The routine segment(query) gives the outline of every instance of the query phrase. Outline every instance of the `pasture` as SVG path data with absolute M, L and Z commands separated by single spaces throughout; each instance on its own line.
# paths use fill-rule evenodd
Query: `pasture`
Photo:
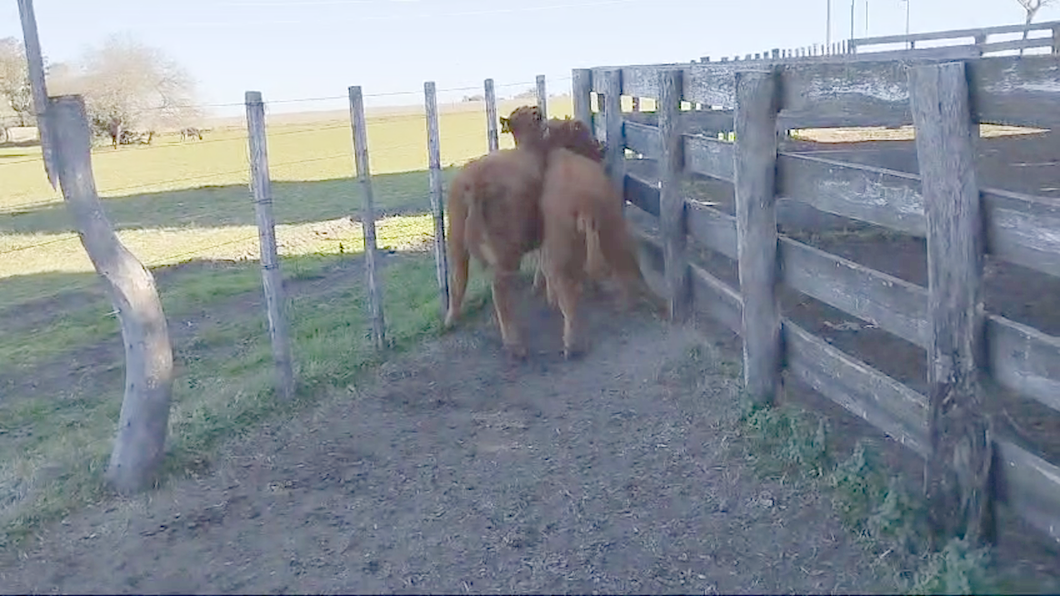
M 182 474 L 204 464 L 215 441 L 235 435 L 276 411 L 258 264 L 258 239 L 249 192 L 246 131 L 236 122 L 222 122 L 201 141 L 181 141 L 178 133 L 156 138 L 152 145 L 94 149 L 96 182 L 108 215 L 126 246 L 155 273 L 173 339 L 178 368 L 169 444 L 171 472 Z M 58 194 L 47 185 L 36 145 L 0 148 L 0 426 L 0 488 L 7 496 L 0 500 L 0 543 L 12 545 L 39 525 L 100 498 L 100 473 L 110 449 L 122 395 L 124 368 L 119 326 Z M 355 255 L 364 249 L 357 215 L 363 200 L 353 175 L 351 132 L 346 114 L 338 113 L 270 117 L 268 134 L 279 249 L 288 286 L 299 373 L 309 400 L 319 386 L 346 388 L 375 357 L 365 333 L 363 274 Z M 425 122 L 421 109 L 370 115 L 368 131 L 390 335 L 399 347 L 439 326 L 432 260 L 427 252 L 433 230 L 429 210 Z M 441 108 L 442 165 L 459 164 L 486 152 L 483 112 L 457 105 Z M 469 306 L 481 305 L 484 295 L 480 276 L 472 282 Z M 554 100 L 553 114 L 570 113 L 570 100 Z M 512 146 L 506 134 L 501 146 Z

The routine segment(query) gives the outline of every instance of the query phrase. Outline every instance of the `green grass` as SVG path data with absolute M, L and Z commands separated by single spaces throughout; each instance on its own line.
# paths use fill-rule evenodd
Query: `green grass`
M 905 478 L 890 473 L 871 444 L 859 440 L 851 453 L 843 459 L 830 438 L 826 419 L 789 404 L 779 407 L 762 407 L 745 400 L 736 425 L 741 441 L 738 447 L 762 477 L 805 482 L 808 489 L 824 491 L 829 495 L 834 509 L 842 522 L 878 560 L 883 562 L 906 592 L 914 594 L 957 593 L 996 593 L 1000 585 L 998 575 L 991 567 L 992 549 L 976 548 L 959 539 L 951 539 L 936 550 L 931 547 L 935 542 L 929 533 L 927 506 L 923 499 L 909 492 Z
M 125 245 L 154 272 L 173 338 L 177 372 L 163 480 L 198 472 L 208 465 L 221 442 L 251 430 L 264 419 L 294 413 L 329 391 L 346 389 L 383 357 L 371 348 L 361 273 L 335 277 L 345 261 L 364 251 L 358 216 L 363 192 L 354 179 L 349 123 L 334 120 L 269 126 L 269 153 L 281 264 L 285 279 L 318 285 L 314 291 L 291 294 L 288 304 L 300 394 L 292 404 L 280 404 L 273 395 L 274 374 L 262 308 L 247 308 L 247 299 L 260 300 L 261 284 L 254 213 L 248 190 L 245 131 L 221 128 L 208 134 L 205 142 L 184 142 L 164 137 L 147 147 L 94 148 L 94 173 L 107 214 Z M 73 228 L 59 194 L 46 184 L 37 147 L 0 147 L 0 362 L 0 545 L 20 544 L 45 524 L 107 497 L 102 480 L 120 412 L 124 370 L 118 322 Z M 421 249 L 434 234 L 429 209 L 425 124 L 422 114 L 397 114 L 368 120 L 379 246 L 397 251 L 382 269 L 387 335 L 394 349 L 403 349 L 440 328 L 433 257 Z M 443 165 L 458 165 L 486 152 L 485 119 L 482 113 L 443 109 L 440 124 Z M 74 357 L 92 362 L 70 386 L 35 392 L 33 380 L 61 378 L 77 366 Z M 487 288 L 482 276 L 474 276 L 469 291 L 469 312 L 486 304 Z M 549 106 L 552 116 L 570 114 L 569 100 Z M 510 137 L 502 134 L 502 147 L 511 145 Z

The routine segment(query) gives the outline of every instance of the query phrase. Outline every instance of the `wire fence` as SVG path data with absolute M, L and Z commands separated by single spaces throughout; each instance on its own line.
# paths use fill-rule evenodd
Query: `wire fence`
M 134 196 L 143 192 L 169 192 L 199 188 L 213 180 L 237 181 L 242 185 L 248 184 L 250 167 L 247 134 L 198 140 L 190 143 L 172 143 L 135 147 L 136 152 L 180 149 L 189 150 L 224 143 L 238 143 L 242 145 L 243 160 L 240 168 L 208 173 L 188 175 L 114 187 L 103 185 L 99 193 L 106 196 L 125 195 Z M 217 242 L 143 259 L 144 265 L 150 267 L 177 263 L 201 257 L 221 258 L 222 249 L 233 249 L 241 257 L 258 259 L 257 232 L 230 237 L 234 230 L 230 230 Z M 0 277 L 4 276 L 3 260 L 25 260 L 36 250 L 49 250 L 58 259 L 69 258 L 69 250 L 84 251 L 71 245 L 81 237 L 75 232 L 60 232 L 62 236 L 28 244 L 19 244 L 0 249 Z M 417 226 L 407 229 L 387 225 L 385 219 L 380 221 L 384 229 L 378 236 L 380 250 L 390 247 L 406 248 L 433 241 L 435 226 Z M 352 147 L 319 156 L 274 161 L 268 165 L 272 172 L 316 163 L 345 159 L 349 164 L 350 194 L 358 193 Z M 212 210 L 194 209 L 165 224 L 168 229 L 180 229 L 229 220 L 238 207 L 229 203 Z M 268 140 L 280 138 L 351 130 L 351 123 L 325 124 L 307 122 L 304 126 L 288 131 L 289 123 L 267 133 Z M 335 237 L 348 251 L 363 252 L 364 236 L 359 222 L 344 214 L 334 213 L 321 221 L 334 221 L 345 217 L 349 225 Z M 386 127 L 415 121 L 426 122 L 426 111 L 396 114 L 381 114 L 367 119 L 367 124 L 384 139 Z M 420 149 L 425 156 L 428 145 L 427 132 L 425 128 L 417 141 L 396 144 L 376 143 L 371 148 L 372 157 Z M 10 205 L 0 211 L 0 218 L 24 215 L 40 209 L 55 208 L 61 211 L 61 199 L 52 198 Z M 445 134 L 442 130 L 441 145 L 477 137 L 483 140 L 481 154 L 488 152 L 484 130 Z M 86 282 L 67 285 L 57 292 L 36 297 L 34 301 L 95 287 L 99 282 L 92 276 Z M 270 100 L 265 105 L 317 102 L 349 99 L 348 95 Z M 277 234 L 280 245 L 305 243 L 297 236 L 300 232 L 281 222 Z M 364 94 L 364 97 L 424 96 L 422 90 Z M 97 157 L 120 158 L 133 152 L 108 151 L 95 148 L 93 152 Z M 531 87 L 536 80 L 494 84 L 494 88 Z M 40 156 L 29 159 L 0 161 L 0 168 L 40 161 Z M 423 191 L 421 208 L 414 211 L 426 214 L 432 209 L 429 194 Z M 442 88 L 436 92 L 483 91 L 483 86 Z M 440 102 L 441 113 L 454 106 L 467 106 L 465 101 Z M 238 107 L 244 103 L 198 105 L 198 107 Z M 274 191 L 275 203 L 295 198 Z M 361 206 L 351 202 L 345 212 L 358 212 Z M 549 80 L 553 84 L 571 80 L 568 76 Z M 245 219 L 252 215 L 251 206 L 247 200 Z M 126 229 L 119 233 L 124 236 L 133 230 Z M 122 228 L 123 221 L 117 220 L 117 228 Z M 405 203 L 415 203 L 414 196 Z M 320 235 L 302 230 L 303 234 Z M 482 125 L 485 130 L 485 108 Z M 422 182 L 427 187 L 426 173 Z

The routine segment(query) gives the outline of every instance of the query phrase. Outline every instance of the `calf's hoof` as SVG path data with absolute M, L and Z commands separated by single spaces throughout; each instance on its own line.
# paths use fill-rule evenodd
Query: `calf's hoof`
M 572 346 L 568 346 L 564 348 L 563 353 L 564 359 L 568 361 L 576 360 L 580 359 L 585 354 L 585 350 L 583 346 L 574 345 Z

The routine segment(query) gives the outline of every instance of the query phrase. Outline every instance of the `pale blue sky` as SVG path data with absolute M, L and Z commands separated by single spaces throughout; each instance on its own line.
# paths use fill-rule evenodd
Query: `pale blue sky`
M 361 0 L 36 0 L 35 7 L 43 51 L 53 61 L 73 60 L 85 47 L 98 43 L 111 33 L 130 33 L 142 41 L 161 48 L 185 66 L 197 80 L 200 97 L 205 104 L 240 103 L 246 90 L 262 90 L 266 101 L 344 95 L 348 85 L 361 85 L 367 94 L 414 90 L 415 95 L 372 98 L 371 103 L 422 103 L 422 82 L 433 79 L 440 89 L 470 86 L 480 88 L 484 78 L 493 77 L 498 85 L 528 81 L 543 73 L 551 80 L 550 91 L 568 90 L 570 68 L 606 65 L 688 61 L 705 55 L 715 57 L 820 43 L 825 41 L 826 0 Z M 1016 0 L 911 0 L 911 32 L 1022 23 L 1023 13 Z M 906 5 L 900 0 L 868 0 L 868 35 L 903 34 Z M 21 37 L 16 0 L 0 0 L 0 35 Z M 849 37 L 851 0 L 833 0 L 833 41 Z M 271 110 L 340 109 L 346 105 L 341 101 L 274 104 Z M 856 37 L 866 36 L 865 0 L 856 0 Z M 1060 20 L 1060 5 L 1044 8 L 1035 21 Z M 502 96 L 521 90 L 521 86 L 498 88 Z M 458 99 L 463 92 L 439 96 L 442 101 Z M 238 106 L 223 112 L 240 113 Z

